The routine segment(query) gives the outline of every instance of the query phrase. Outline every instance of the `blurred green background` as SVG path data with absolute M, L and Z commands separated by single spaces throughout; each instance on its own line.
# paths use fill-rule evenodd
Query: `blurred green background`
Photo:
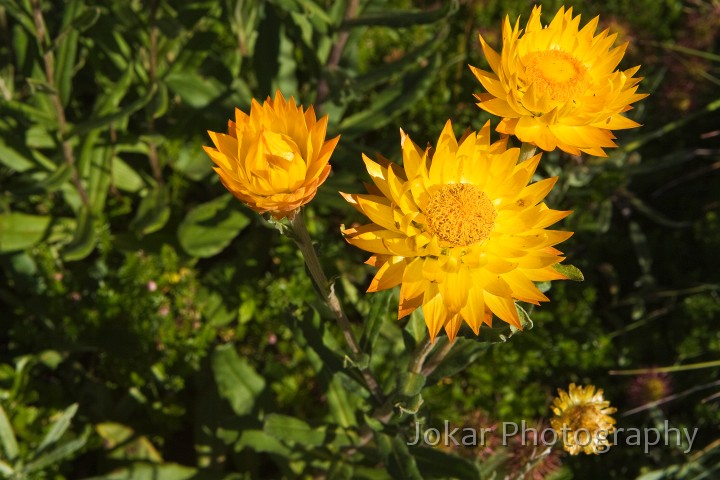
M 316 325 L 328 346 L 339 337 L 332 322 L 313 312 L 314 293 L 295 245 L 222 189 L 201 146 L 210 144 L 205 130 L 223 131 L 236 106 L 244 110 L 277 90 L 330 116 L 329 136 L 343 135 L 332 159 L 333 172 L 307 210 L 309 228 L 328 272 L 339 277 L 337 285 L 358 332 L 369 315 L 384 322 L 370 362 L 384 382 L 391 383 L 416 317 L 395 321 L 396 293 L 364 295 L 373 269 L 362 265 L 366 254 L 343 243 L 338 226 L 362 220 L 336 191 L 358 192 L 366 179 L 360 152 L 399 160 L 399 127 L 420 145 L 435 141 L 448 117 L 459 134 L 467 128 L 479 129 L 489 117 L 475 105 L 472 94 L 482 91 L 466 65 L 484 66 L 478 33 L 499 51 L 501 18 L 529 17 L 532 1 L 219 0 L 203 1 L 0 0 L 0 407 L 0 473 L 12 478 L 106 479 L 267 478 L 468 478 L 490 474 L 474 463 L 487 464 L 488 452 L 401 452 L 402 475 L 388 466 L 399 462 L 365 452 L 349 452 L 337 431 L 352 432 L 366 421 L 362 393 L 343 374 L 342 356 L 323 357 L 306 325 Z M 720 1 L 616 0 L 573 2 L 584 22 L 599 14 L 601 24 L 631 43 L 621 68 L 642 64 L 640 91 L 652 94 L 628 114 L 645 126 L 618 134 L 619 147 L 606 158 L 578 158 L 554 152 L 544 155 L 540 175 L 561 177 L 547 204 L 575 212 L 560 227 L 577 233 L 561 247 L 585 275 L 585 283 L 554 283 L 550 302 L 531 313 L 535 328 L 466 356 L 467 370 L 431 377 L 419 414 L 429 424 L 480 425 L 547 418 L 552 397 L 570 382 L 596 384 L 618 410 L 618 427 L 663 426 L 700 428 L 689 455 L 686 446 L 618 447 L 599 457 L 563 457 L 556 478 L 715 478 L 720 470 L 720 332 L 720 174 Z M 611 371 L 699 365 L 664 374 L 612 375 Z M 543 18 L 547 23 L 562 2 L 543 4 Z

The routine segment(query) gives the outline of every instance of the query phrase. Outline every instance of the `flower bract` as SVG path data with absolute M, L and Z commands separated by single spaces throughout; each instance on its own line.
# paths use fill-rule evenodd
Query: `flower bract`
M 325 141 L 328 117 L 324 116 L 318 122 L 312 105 L 306 110 L 296 105 L 292 96 L 287 102 L 279 90 L 273 99 L 268 98 L 262 105 L 253 99 L 249 115 L 238 109 L 235 110 L 235 121 L 228 121 L 228 134 L 208 132 L 216 148 L 205 147 L 206 152 L 215 164 L 214 168 L 224 186 L 237 198 L 259 213 L 270 213 L 277 219 L 284 218 L 312 199 L 330 172 L 329 159 L 340 137 Z
M 530 183 L 540 159 L 540 154 L 518 164 L 519 148 L 506 149 L 506 140 L 490 143 L 490 122 L 479 132 L 468 132 L 458 141 L 448 120 L 434 149 L 421 149 L 401 131 L 402 167 L 380 156 L 376 161 L 363 157 L 373 184 L 368 186 L 368 194 L 343 194 L 346 200 L 371 220 L 370 224 L 342 229 L 348 242 L 373 254 L 367 262 L 378 270 L 367 291 L 372 292 L 401 286 L 398 317 L 402 318 L 421 306 L 431 339 L 443 328 L 452 341 L 464 321 L 477 335 L 482 324 L 491 325 L 493 314 L 514 327 L 522 328 L 514 299 L 535 304 L 549 300 L 533 283 L 567 278 L 552 267 L 564 259 L 554 246 L 571 236 L 571 232 L 546 229 L 570 213 L 551 209 L 542 201 L 552 188 L 558 178 L 550 178 Z
M 582 452 L 588 454 L 604 453 L 611 445 L 609 437 L 615 429 L 615 420 L 609 415 L 617 411 L 614 407 L 610 407 L 610 402 L 604 399 L 602 389 L 596 389 L 595 385 L 576 386 L 573 382 L 566 391 L 558 388 L 558 395 L 553 402 L 552 409 L 555 415 L 551 420 L 551 424 L 562 440 L 564 449 L 572 455 L 576 455 Z
M 628 45 L 613 46 L 617 35 L 605 30 L 595 36 L 599 18 L 595 18 L 580 29 L 580 15 L 573 17 L 572 8 L 561 8 L 546 28 L 541 23 L 541 6 L 535 6 L 524 30 L 519 27 L 519 18 L 513 27 L 506 16 L 502 29 L 503 43 L 501 53 L 496 53 L 480 35 L 482 48 L 490 67 L 490 72 L 471 66 L 472 71 L 487 92 L 476 94 L 479 107 L 502 118 L 497 130 L 502 133 L 514 135 L 523 142 L 531 143 L 548 152 L 558 148 L 577 156 L 582 152 L 598 156 L 606 156 L 604 148 L 615 147 L 613 130 L 633 128 L 640 125 L 622 114 L 632 108 L 631 104 L 647 96 L 636 92 L 641 77 L 634 77 L 640 66 L 621 71 L 617 69 Z

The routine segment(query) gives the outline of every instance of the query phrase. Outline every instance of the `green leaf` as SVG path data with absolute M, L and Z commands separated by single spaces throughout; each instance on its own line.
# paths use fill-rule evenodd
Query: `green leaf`
M 25 152 L 21 152 L 10 146 L 5 143 L 5 139 L 0 138 L 0 163 L 17 172 L 23 172 L 32 168 L 35 164 L 31 157 L 31 153 L 24 144 L 19 147 Z
M 102 147 L 90 147 L 88 155 L 90 155 L 89 162 L 90 170 L 87 179 L 87 191 L 90 207 L 93 215 L 100 216 L 104 209 L 108 190 L 112 182 L 112 167 L 111 165 L 113 152 L 111 148 L 106 146 Z
M 67 164 L 61 164 L 58 168 L 36 184 L 35 187 L 43 191 L 52 192 L 62 188 L 65 183 L 69 181 L 72 175 L 72 168 Z
M 373 89 L 378 85 L 389 81 L 416 67 L 421 64 L 428 61 L 439 47 L 445 43 L 446 35 L 433 35 L 431 39 L 414 50 L 404 55 L 398 60 L 385 64 L 359 76 L 355 77 L 352 81 L 356 89 L 365 91 Z
M 417 465 L 424 478 L 442 478 L 477 479 L 481 478 L 479 470 L 474 463 L 464 458 L 454 455 L 450 455 L 438 449 L 423 447 L 411 447 L 409 449 L 410 454 L 415 458 Z M 456 438 L 459 444 L 462 436 L 459 431 Z M 454 445 L 451 439 L 448 439 L 451 445 Z
M 53 424 L 35 451 L 39 453 L 56 443 L 62 437 L 69 427 L 72 419 L 76 413 L 79 405 L 76 403 L 68 407 Z
M 314 429 L 304 421 L 297 418 L 278 414 L 271 414 L 266 417 L 263 428 L 264 432 L 279 440 L 287 442 L 295 442 L 301 444 L 306 447 L 318 447 L 324 444 L 326 434 L 324 428 L 320 428 Z
M 480 355 L 492 344 L 489 342 L 478 341 L 475 337 L 471 339 L 462 337 L 457 337 L 450 351 L 442 362 L 427 379 L 427 383 L 431 385 L 436 383 L 442 378 L 451 376 L 464 369 L 469 365 L 475 362 Z M 487 329 L 483 327 L 480 332 Z
M 168 106 L 168 87 L 163 83 L 158 83 L 156 92 L 148 104 L 147 109 L 149 115 L 153 118 L 157 118 L 161 117 L 166 113 Z
M 391 300 L 394 294 L 390 289 L 373 294 L 370 298 L 370 310 L 365 320 L 365 327 L 360 342 L 360 349 L 364 352 L 370 352 L 380 333 L 384 321 L 387 319 Z
M 392 439 L 391 450 L 386 463 L 387 468 L 392 478 L 404 479 L 423 480 L 414 458 L 409 452 L 405 440 L 398 436 Z
M 286 458 L 292 456 L 292 450 L 285 445 L 276 438 L 261 430 L 244 430 L 241 435 L 236 445 L 236 448 L 249 448 L 256 452 L 276 454 Z
M 128 192 L 138 192 L 144 185 L 144 183 L 141 176 L 121 158 L 116 155 L 112 160 L 112 183 L 119 189 Z
M 63 444 L 48 452 L 37 455 L 33 461 L 27 463 L 24 468 L 24 473 L 31 473 L 61 462 L 64 459 L 72 455 L 79 450 L 83 448 L 86 444 L 89 430 L 86 430 L 82 436 Z
M 18 446 L 15 434 L 3 407 L 0 404 L 0 444 L 2 445 L 4 453 L 4 457 L 12 461 L 18 456 Z
M 357 426 L 357 421 L 355 415 L 355 410 L 351 404 L 348 391 L 343 384 L 343 380 L 341 376 L 337 374 L 333 376 L 327 391 L 328 405 L 330 412 L 337 423 L 341 426 L 345 428 Z
M 171 463 L 160 464 L 140 463 L 139 462 L 108 474 L 84 479 L 82 480 L 198 480 L 200 474 L 197 470 L 193 468 Z M 222 478 L 219 473 L 217 476 L 206 472 L 202 477 L 205 480 L 218 480 Z
M 154 92 L 151 90 L 140 98 L 112 113 L 90 119 L 77 124 L 71 128 L 67 138 L 84 135 L 93 130 L 102 129 L 118 121 L 126 119 L 130 115 L 141 109 L 149 102 L 152 97 Z
M 422 100 L 426 95 L 427 90 L 433 85 L 434 74 L 440 66 L 440 58 L 437 54 L 430 62 L 428 66 L 416 72 L 408 74 L 395 84 L 378 95 L 367 108 L 342 120 L 338 128 L 345 135 L 356 135 L 370 130 L 377 129 L 386 125 L 413 105 Z
M 75 68 L 79 35 L 78 31 L 70 28 L 74 19 L 79 16 L 82 5 L 80 0 L 68 0 L 64 6 L 64 13 L 62 21 L 62 26 L 68 30 L 64 30 L 58 38 L 55 56 L 55 77 L 54 79 L 62 105 L 67 106 L 71 98 L 72 78 L 75 72 Z
M 94 219 L 88 208 L 83 208 L 79 214 L 76 231 L 70 243 L 62 250 L 61 254 L 66 261 L 75 261 L 83 259 L 89 255 L 94 249 L 96 242 L 96 238 L 94 226 Z
M 198 206 L 192 209 L 178 227 L 178 240 L 185 251 L 192 256 L 201 257 L 211 257 L 226 248 L 231 242 L 249 223 L 249 219 L 238 210 L 239 203 L 228 193 L 216 199 Z
M 170 216 L 170 209 L 168 205 L 167 193 L 164 187 L 160 186 L 156 186 L 142 199 L 136 215 L 130 224 L 131 229 L 142 235 L 150 234 L 159 230 L 166 224 Z
M 24 249 L 34 245 L 42 240 L 50 223 L 51 217 L 25 214 L 23 213 L 14 212 L 10 213 L 0 214 L 0 253 L 5 253 Z
M 417 25 L 433 23 L 440 21 L 457 12 L 459 8 L 459 0 L 451 0 L 445 2 L 444 6 L 434 10 L 411 12 L 405 11 L 391 12 L 379 14 L 368 14 L 354 18 L 346 19 L 343 23 L 343 27 L 368 26 L 411 27 Z
M 220 396 L 227 400 L 235 413 L 240 416 L 245 415 L 251 412 L 258 397 L 265 387 L 265 381 L 246 360 L 238 355 L 233 345 L 228 344 L 216 348 L 212 355 L 211 362 L 216 382 L 219 388 Z
M 553 269 L 562 274 L 568 277 L 569 280 L 579 282 L 584 281 L 584 276 L 580 270 L 576 267 L 572 265 L 566 264 L 553 264 Z
M 32 14 L 29 10 L 23 8 L 24 2 L 20 2 L 16 0 L 0 0 L 0 6 L 8 12 L 16 20 L 22 25 L 23 25 L 28 32 L 34 35 L 35 33 L 35 27 Z
M 175 93 L 180 96 L 183 101 L 192 107 L 198 109 L 202 108 L 206 106 L 225 92 L 223 84 L 217 79 L 213 77 L 204 77 L 193 71 L 183 71 L 168 74 L 164 79 L 165 84 Z

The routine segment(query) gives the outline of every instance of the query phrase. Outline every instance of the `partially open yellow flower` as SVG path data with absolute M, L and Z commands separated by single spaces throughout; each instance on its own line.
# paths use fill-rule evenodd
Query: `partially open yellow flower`
M 572 455 L 576 455 L 580 453 L 593 454 L 603 453 L 609 449 L 611 445 L 609 437 L 615 430 L 615 420 L 609 415 L 617 411 L 614 407 L 610 407 L 610 403 L 603 398 L 603 389 L 598 389 L 593 385 L 577 387 L 574 383 L 571 383 L 567 392 L 558 388 L 558 397 L 554 400 L 552 408 L 555 416 L 551 421 L 551 425 L 563 441 L 564 449 Z
M 420 149 L 401 131 L 403 168 L 379 156 L 377 163 L 362 156 L 374 185 L 368 187 L 369 194 L 343 194 L 346 199 L 374 223 L 342 230 L 346 241 L 373 254 L 367 262 L 379 269 L 367 291 L 372 292 L 400 286 L 399 319 L 421 306 L 430 335 L 433 340 L 443 326 L 452 341 L 464 320 L 477 335 L 483 322 L 491 326 L 492 314 L 518 328 L 522 327 L 513 299 L 537 304 L 548 299 L 532 282 L 567 278 L 552 267 L 564 258 L 553 246 L 570 237 L 573 233 L 545 229 L 571 212 L 550 210 L 542 201 L 558 178 L 547 179 L 528 185 L 540 159 L 540 154 L 518 165 L 519 149 L 506 150 L 506 140 L 490 144 L 490 122 L 478 133 L 468 132 L 458 143 L 448 120 L 434 151 Z
M 256 100 L 252 101 L 250 116 L 236 108 L 234 122 L 230 119 L 227 135 L 209 131 L 210 136 L 216 148 L 204 147 L 206 152 L 217 166 L 213 168 L 218 174 L 224 186 L 237 198 L 259 213 L 269 212 L 278 220 L 289 215 L 314 197 L 320 184 L 326 180 L 331 168 L 328 162 L 340 136 L 325 142 L 328 119 L 327 115 L 317 121 L 312 105 L 305 112 L 302 107 L 297 107 L 293 98 L 287 101 L 278 90 L 273 101 L 269 96 L 262 106 Z
M 566 152 L 577 155 L 583 152 L 598 156 L 605 156 L 604 148 L 616 146 L 612 130 L 633 128 L 640 125 L 621 114 L 631 109 L 630 105 L 647 95 L 634 93 L 641 78 L 632 76 L 638 71 L 639 66 L 624 71 L 616 70 L 628 43 L 612 48 L 617 34 L 609 35 L 608 29 L 595 36 L 599 16 L 579 30 L 580 15 L 573 18 L 572 9 L 560 8 L 550 25 L 543 29 L 540 18 L 541 6 L 535 6 L 524 31 L 519 28 L 519 18 L 513 28 L 506 16 L 503 26 L 503 45 L 500 55 L 480 37 L 483 50 L 492 72 L 469 66 L 488 93 L 476 94 L 480 108 L 503 118 L 497 129 L 501 133 L 514 135 L 522 141 L 534 144 L 543 150 L 550 151 L 559 148 Z

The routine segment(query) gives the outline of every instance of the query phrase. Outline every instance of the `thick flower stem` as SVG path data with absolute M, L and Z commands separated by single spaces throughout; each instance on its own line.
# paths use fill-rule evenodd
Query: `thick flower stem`
M 319 293 L 334 315 L 350 349 L 357 358 L 362 352 L 356 339 L 349 321 L 335 292 L 334 287 L 330 285 L 319 261 L 303 218 L 302 212 L 299 210 L 289 217 L 294 240 L 300 249 L 313 281 Z M 379 386 L 377 381 L 368 369 L 359 369 L 372 395 L 379 401 L 382 397 Z
M 425 360 L 434 346 L 434 344 L 430 341 L 429 336 L 426 336 L 422 342 L 417 346 L 409 365 L 408 370 L 410 372 L 420 374 L 423 368 Z
M 421 372 L 425 377 L 429 377 L 442 362 L 450 351 L 453 345 L 453 342 L 447 341 L 443 344 L 439 345 L 430 358 L 423 366 Z
M 521 145 L 518 163 L 521 163 L 530 159 L 535 155 L 536 147 L 534 144 L 523 142 Z

